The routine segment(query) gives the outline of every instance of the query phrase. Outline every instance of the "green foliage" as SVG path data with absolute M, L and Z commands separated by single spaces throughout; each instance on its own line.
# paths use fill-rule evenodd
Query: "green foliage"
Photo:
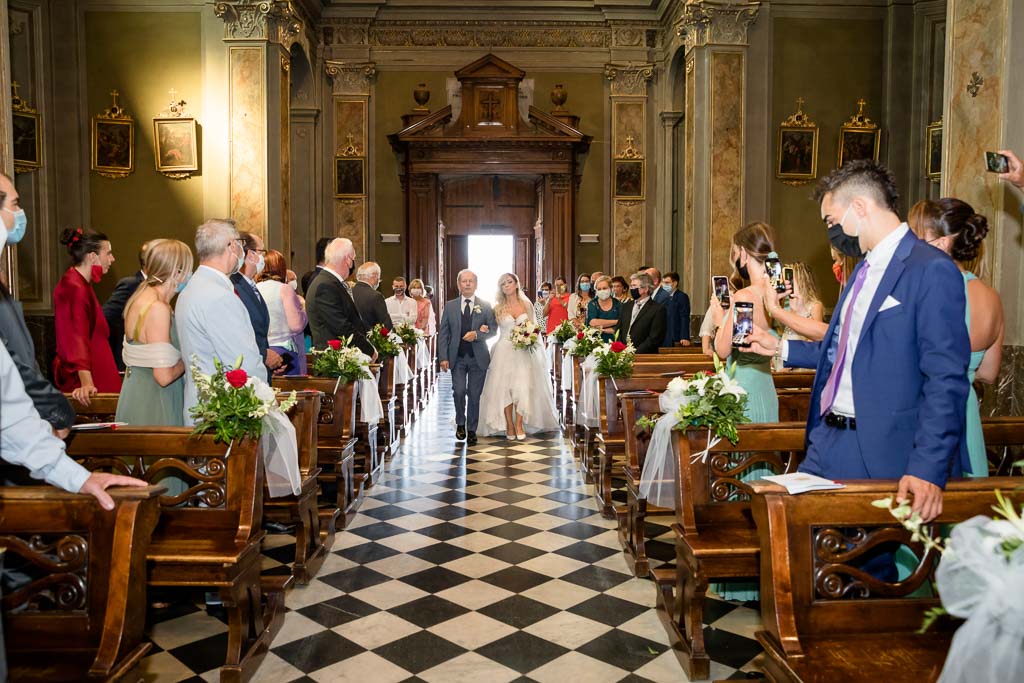
M 674 386 L 675 380 L 669 386 L 669 391 L 681 391 L 689 400 L 678 409 L 676 415 L 679 421 L 674 428 L 680 430 L 695 428 L 707 428 L 713 432 L 716 438 L 724 438 L 735 444 L 739 441 L 737 425 L 751 422 L 745 414 L 748 397 L 746 391 L 734 380 L 735 364 L 729 368 L 715 358 L 716 373 L 697 372 L 690 381 L 678 380 L 683 384 Z
M 395 333 L 401 338 L 403 344 L 408 347 L 415 347 L 419 336 L 415 327 L 406 323 L 398 325 L 395 329 Z
M 644 415 L 636 420 L 635 425 L 638 430 L 652 432 L 657 423 L 657 419 L 648 415 Z
M 351 336 L 343 340 L 343 346 L 339 349 L 328 348 L 323 350 L 313 349 L 310 354 L 314 357 L 312 371 L 315 376 L 325 377 L 340 378 L 346 383 L 352 383 L 360 379 L 368 379 L 373 378 L 368 368 L 369 358 L 358 349 L 350 346 Z
M 577 332 L 569 320 L 565 320 L 553 331 L 552 335 L 557 343 L 564 345 L 566 341 L 575 337 Z
M 614 342 L 610 344 L 606 344 L 600 347 L 596 352 L 597 359 L 596 372 L 600 375 L 618 379 L 632 376 L 635 358 L 635 351 L 631 345 L 626 345 L 619 342 Z
M 368 334 L 368 339 L 381 357 L 396 357 L 400 352 L 401 338 L 393 331 L 389 330 L 378 324 L 373 327 Z
M 195 421 L 194 436 L 213 431 L 216 441 L 227 443 L 247 437 L 257 439 L 262 435 L 263 427 L 262 419 L 272 409 L 277 409 L 276 396 L 266 384 L 264 391 L 269 392 L 269 398 L 258 395 L 256 383 L 245 376 L 244 370 L 239 370 L 243 358 L 239 356 L 232 368 L 225 368 L 218 359 L 214 358 L 215 372 L 211 375 L 204 375 L 199 371 L 197 360 L 193 357 L 191 372 L 197 388 L 198 402 L 189 412 Z M 231 378 L 247 382 L 237 388 L 228 381 L 228 373 L 234 373 Z M 292 397 L 279 408 L 285 411 L 294 404 L 294 391 Z
M 575 357 L 583 359 L 587 357 L 597 348 L 601 345 L 600 332 L 593 328 L 585 328 L 581 333 L 577 333 L 575 340 L 569 340 L 575 343 L 570 350 L 570 354 Z

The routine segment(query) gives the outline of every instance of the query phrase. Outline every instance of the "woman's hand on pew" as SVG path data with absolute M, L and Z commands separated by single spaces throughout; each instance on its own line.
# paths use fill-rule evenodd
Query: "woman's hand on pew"
M 908 501 L 908 493 L 913 498 L 911 511 L 919 514 L 924 523 L 928 523 L 940 515 L 942 511 L 942 489 L 935 484 L 911 475 L 904 475 L 899 481 L 897 496 L 897 502 L 902 503 Z
M 84 406 L 90 406 L 90 397 L 98 393 L 98 389 L 93 385 L 89 384 L 80 386 L 72 391 L 72 397 L 78 402 Z
M 79 490 L 80 493 L 94 496 L 103 508 L 108 511 L 114 509 L 114 501 L 106 492 L 107 488 L 114 486 L 124 486 L 145 487 L 150 485 L 145 481 L 127 476 L 98 472 L 93 472 Z

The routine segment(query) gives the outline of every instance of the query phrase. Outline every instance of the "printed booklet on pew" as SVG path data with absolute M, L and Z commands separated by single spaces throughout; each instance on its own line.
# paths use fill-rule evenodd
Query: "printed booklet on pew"
M 764 476 L 760 478 L 785 487 L 789 494 L 798 494 L 813 491 L 831 490 L 844 488 L 843 484 L 811 474 L 797 472 L 788 474 Z

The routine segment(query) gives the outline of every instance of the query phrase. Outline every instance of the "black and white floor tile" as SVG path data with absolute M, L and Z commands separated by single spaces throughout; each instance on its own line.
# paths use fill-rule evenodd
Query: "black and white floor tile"
M 566 443 L 556 433 L 519 442 L 488 438 L 473 447 L 455 443 L 450 395 L 443 383 L 378 485 L 372 488 L 353 523 L 337 536 L 330 555 L 312 583 L 289 591 L 284 625 L 256 676 L 257 681 L 359 681 L 390 682 L 525 681 L 686 681 L 654 609 L 655 589 L 649 580 L 632 578 L 623 557 L 613 522 L 602 519 Z M 141 668 L 146 681 L 216 680 L 226 644 L 226 624 L 202 610 L 202 594 L 195 594 L 193 603 L 174 604 L 151 615 L 149 637 L 155 647 Z M 706 636 L 713 659 L 711 679 L 743 679 L 756 670 L 760 648 L 752 636 L 760 624 L 757 606 L 711 600 L 707 610 Z M 270 535 L 264 547 L 264 572 L 285 573 L 294 549 L 291 535 Z M 667 518 L 655 518 L 649 531 L 660 535 L 651 545 L 652 565 L 675 560 Z

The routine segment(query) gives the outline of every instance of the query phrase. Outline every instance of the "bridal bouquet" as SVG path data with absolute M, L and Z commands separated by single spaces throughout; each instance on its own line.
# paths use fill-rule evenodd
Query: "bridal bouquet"
M 514 348 L 524 350 L 536 347 L 540 342 L 540 329 L 535 321 L 527 319 L 524 322 L 514 326 L 510 333 L 510 340 Z
M 401 337 L 395 332 L 387 328 L 380 324 L 376 324 L 368 333 L 368 339 L 381 357 L 395 357 L 400 353 L 403 342 Z
M 422 331 L 407 323 L 403 323 L 396 326 L 395 333 L 402 339 L 402 344 L 410 348 L 416 346 L 418 339 L 423 335 Z
M 1013 501 L 996 490 L 995 518 L 980 515 L 955 525 L 948 540 L 935 539 L 923 526 L 919 513 L 912 513 L 907 501 L 894 506 L 892 496 L 875 501 L 871 505 L 888 510 L 912 533 L 911 542 L 921 541 L 927 549 L 943 553 L 935 574 L 935 584 L 943 606 L 927 612 L 921 631 L 926 630 L 940 615 L 949 614 L 967 621 L 956 630 L 938 683 L 965 683 L 984 680 L 1024 680 L 1024 630 L 1022 626 L 1020 588 L 1024 581 L 1024 505 L 1018 510 Z
M 588 327 L 576 334 L 575 338 L 571 339 L 563 345 L 564 349 L 569 352 L 572 356 L 584 359 L 592 353 L 595 349 L 601 345 L 601 340 L 600 333 L 597 329 Z
M 248 376 L 245 370 L 241 368 L 242 356 L 237 358 L 232 368 L 228 369 L 218 359 L 214 358 L 215 373 L 208 375 L 200 371 L 197 357 L 193 356 L 190 370 L 197 389 L 198 403 L 189 410 L 195 421 L 194 434 L 198 435 L 211 431 L 215 433 L 216 441 L 227 443 L 246 437 L 257 439 L 263 434 L 264 424 L 263 418 L 272 413 L 284 413 L 294 405 L 296 400 L 294 390 L 286 400 L 278 405 L 276 393 L 266 382 Z
M 603 344 L 593 351 L 597 358 L 596 369 L 597 374 L 617 379 L 627 377 L 632 374 L 635 356 L 635 348 L 630 344 L 626 344 L 616 340 L 610 343 Z
M 684 401 L 675 414 L 677 421 L 674 429 L 709 428 L 709 450 L 713 432 L 715 441 L 725 438 L 734 444 L 738 441 L 737 425 L 750 422 L 744 413 L 748 399 L 747 392 L 734 380 L 735 364 L 730 368 L 715 357 L 715 373 L 698 372 L 689 380 L 678 377 L 671 380 L 665 392 Z
M 313 374 L 317 376 L 339 378 L 346 383 L 352 383 L 360 379 L 372 379 L 369 369 L 370 358 L 357 348 L 351 346 L 351 336 L 341 340 L 329 340 L 325 349 L 312 349 L 310 353 L 314 358 L 312 365 Z
M 557 343 L 563 345 L 568 341 L 576 336 L 577 332 L 575 328 L 569 320 L 565 320 L 553 331 L 552 335 Z

